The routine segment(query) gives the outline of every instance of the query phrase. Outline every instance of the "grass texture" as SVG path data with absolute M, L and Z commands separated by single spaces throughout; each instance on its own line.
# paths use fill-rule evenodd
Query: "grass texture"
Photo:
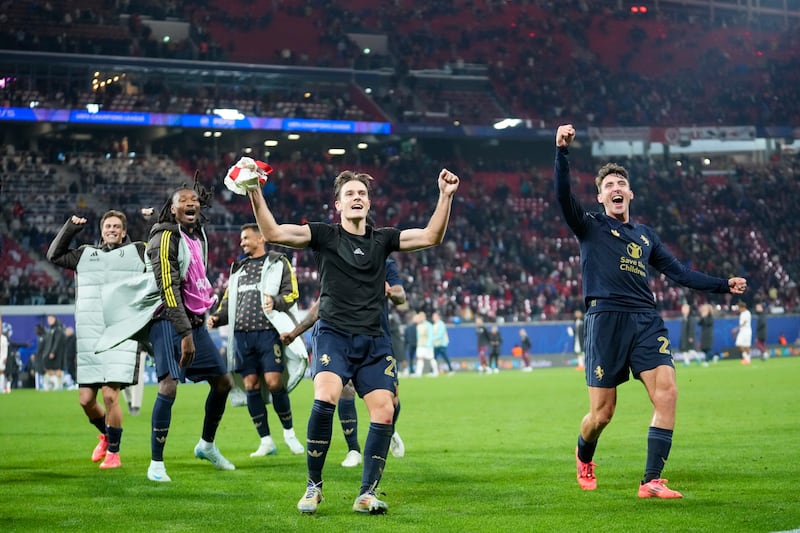
M 224 473 L 193 457 L 193 448 L 200 436 L 206 384 L 180 385 L 164 459 L 173 483 L 158 484 L 148 481 L 150 414 L 157 389 L 148 385 L 141 416 L 125 416 L 120 469 L 103 472 L 89 458 L 97 437 L 79 407 L 77 391 L 49 392 L 18 390 L 0 397 L 0 523 L 3 531 L 301 531 L 305 532 L 410 531 L 464 532 L 525 531 L 687 531 L 764 532 L 800 529 L 797 455 L 800 444 L 800 357 L 753 362 L 749 368 L 728 360 L 707 368 L 677 366 L 679 389 L 678 421 L 671 456 L 664 474 L 685 497 L 681 500 L 639 500 L 635 493 L 644 468 L 647 427 L 652 413 L 643 386 L 634 380 L 620 387 L 616 416 L 601 438 L 596 455 L 598 490 L 582 492 L 576 484 L 574 452 L 579 422 L 589 406 L 582 373 L 568 368 L 480 375 L 468 372 L 436 378 L 404 379 L 401 384 L 402 411 L 398 427 L 407 447 L 404 459 L 389 458 L 381 488 L 390 513 L 383 516 L 359 515 L 350 510 L 360 484 L 361 470 L 339 466 L 347 450 L 336 418 L 333 442 L 325 469 L 324 501 L 316 515 L 301 515 L 294 507 L 305 489 L 305 456 L 292 456 L 283 442 L 281 427 L 271 407 L 268 416 L 280 453 L 255 459 L 248 455 L 258 447 L 258 437 L 245 407 L 228 408 L 217 435 L 217 445 L 238 470 Z M 295 427 L 302 442 L 313 396 L 311 381 L 305 379 L 292 394 Z M 361 445 L 369 425 L 365 407 L 358 401 Z

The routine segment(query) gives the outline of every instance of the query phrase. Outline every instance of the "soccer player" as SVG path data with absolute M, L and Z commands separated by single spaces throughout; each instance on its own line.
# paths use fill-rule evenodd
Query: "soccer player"
M 151 262 L 162 305 L 153 318 L 149 336 L 153 349 L 158 380 L 158 394 L 152 411 L 151 461 L 147 474 L 148 479 L 158 482 L 170 482 L 163 460 L 163 453 L 171 422 L 172 410 L 179 382 L 188 378 L 195 382 L 205 380 L 210 386 L 205 405 L 205 413 L 201 439 L 193 451 L 196 457 L 210 461 L 217 470 L 235 470 L 235 466 L 221 454 L 214 442 L 217 429 L 224 413 L 226 400 L 233 383 L 226 364 L 205 327 L 205 313 L 214 306 L 213 289 L 206 275 L 207 241 L 202 222 L 202 209 L 210 206 L 210 193 L 195 180 L 194 188 L 181 188 L 174 192 L 161 211 L 157 222 L 151 230 L 147 252 Z
M 684 360 L 684 365 L 688 366 L 693 358 L 699 358 L 699 354 L 696 350 L 695 336 L 697 327 L 697 321 L 690 304 L 686 303 L 681 305 L 681 328 L 679 344 L 679 350 L 678 355 Z
M 485 325 L 482 316 L 478 315 L 475 320 L 477 347 L 479 362 L 479 373 L 490 373 L 491 369 L 489 368 L 487 356 L 489 344 L 489 331 Z
M 756 347 L 763 361 L 769 359 L 769 354 L 766 343 L 767 337 L 767 319 L 764 305 L 760 303 L 755 305 L 756 318 L 755 337 L 756 343 Z
M 237 372 L 241 375 L 246 393 L 248 411 L 260 438 L 260 446 L 250 457 L 258 457 L 276 454 L 277 448 L 270 434 L 267 413 L 261 389 L 261 377 L 270 393 L 275 411 L 283 427 L 284 440 L 293 454 L 302 454 L 305 450 L 296 437 L 293 426 L 291 405 L 287 389 L 282 377 L 285 367 L 285 351 L 278 331 L 269 318 L 273 311 L 295 315 L 297 311 L 296 301 L 299 296 L 297 280 L 291 264 L 285 254 L 265 250 L 265 241 L 256 224 L 250 223 L 242 226 L 240 234 L 240 245 L 246 257 L 232 265 L 227 289 L 216 312 L 208 317 L 208 327 L 217 327 L 231 323 L 233 331 L 229 337 Z
M 443 359 L 448 368 L 448 373 L 453 374 L 453 367 L 448 355 L 447 350 L 449 343 L 449 337 L 446 324 L 443 322 L 440 312 L 434 312 L 432 315 L 433 337 L 434 360 Z
M 376 497 L 375 492 L 381 479 L 392 435 L 397 374 L 396 362 L 392 356 L 391 339 L 383 334 L 381 324 L 385 294 L 385 260 L 393 251 L 411 251 L 440 244 L 444 239 L 454 195 L 459 185 L 458 176 L 443 168 L 438 177 L 439 197 L 434 211 L 426 227 L 401 230 L 394 228 L 374 228 L 365 223 L 371 203 L 370 188 L 372 177 L 367 174 L 344 171 L 334 181 L 335 208 L 340 214 L 340 223 L 277 224 L 259 187 L 248 192 L 259 227 L 268 242 L 298 248 L 309 247 L 314 251 L 320 274 L 320 295 L 319 322 L 313 367 L 315 399 L 307 429 L 307 453 L 308 481 L 305 493 L 296 506 L 302 513 L 314 513 L 322 499 L 322 473 L 331 437 L 334 411 L 344 384 L 352 378 L 356 390 L 366 403 L 371 421 L 365 445 L 364 462 L 361 487 L 353 506 L 353 511 L 375 514 L 385 513 L 388 505 Z
M 677 260 L 662 243 L 652 228 L 633 222 L 630 217 L 630 204 L 634 197 L 626 168 L 611 163 L 603 166 L 596 175 L 597 199 L 605 211 L 587 212 L 570 189 L 569 146 L 575 136 L 573 125 L 562 125 L 557 129 L 554 174 L 556 196 L 566 222 L 579 240 L 586 314 L 586 379 L 589 395 L 590 410 L 582 419 L 576 452 L 577 480 L 583 490 L 594 490 L 597 486 L 593 458 L 600 434 L 611 420 L 616 407 L 617 387 L 629 379 L 629 371 L 644 384 L 654 409 L 648 433 L 646 467 L 637 493 L 640 498 L 681 498 L 680 492 L 668 488 L 661 474 L 671 448 L 676 409 L 677 391 L 674 366 L 667 329 L 657 311 L 649 282 L 648 267 L 652 267 L 676 282 L 693 289 L 716 293 L 742 294 L 746 289 L 746 280 L 740 276 L 725 280 L 688 269 Z
M 698 320 L 698 324 L 700 332 L 699 349 L 704 355 L 703 366 L 708 366 L 709 360 L 718 361 L 718 356 L 712 354 L 714 335 L 714 320 L 712 308 L 711 304 L 705 303 L 700 308 L 700 316 Z
M 736 336 L 735 341 L 735 345 L 741 353 L 741 363 L 748 366 L 751 362 L 751 357 L 750 353 L 752 342 L 752 316 L 745 301 L 741 300 L 738 303 L 739 314 L 738 325 L 732 330 Z
M 531 339 L 528 335 L 526 330 L 524 328 L 519 330 L 520 342 L 521 357 L 523 361 L 523 365 L 520 371 L 527 372 L 532 372 L 533 368 L 530 360 L 529 355 L 532 345 Z
M 127 217 L 121 211 L 111 210 L 103 214 L 100 222 L 101 244 L 69 248 L 70 241 L 86 227 L 87 219 L 73 214 L 64 224 L 52 242 L 47 253 L 48 260 L 61 267 L 76 271 L 76 306 L 75 310 L 77 346 L 76 381 L 79 386 L 79 401 L 90 423 L 100 431 L 98 443 L 92 453 L 92 461 L 100 463 L 100 468 L 108 469 L 122 466 L 119 455 L 123 417 L 119 402 L 120 389 L 136 382 L 137 341 L 128 340 L 109 350 L 96 352 L 97 344 L 106 328 L 104 307 L 97 302 L 105 302 L 109 305 L 119 305 L 124 295 L 118 294 L 106 300 L 101 296 L 105 288 L 111 284 L 145 272 L 145 243 L 131 242 L 127 235 Z M 97 393 L 102 390 L 104 409 L 97 402 Z
M 425 369 L 426 360 L 430 366 L 430 372 L 428 375 L 432 377 L 438 377 L 439 373 L 433 343 L 433 324 L 428 320 L 425 311 L 419 311 L 414 318 L 417 330 L 417 339 L 416 358 L 417 362 L 415 375 L 420 378 L 423 374 Z
M 359 466 L 363 461 L 357 428 L 358 424 L 355 403 L 356 392 L 351 379 L 345 384 L 338 403 L 338 413 L 343 432 L 349 450 L 340 466 L 348 468 Z M 386 258 L 386 281 L 385 285 L 386 297 L 383 314 L 381 318 L 381 328 L 386 336 L 391 337 L 388 302 L 392 301 L 395 305 L 402 305 L 406 300 L 405 292 L 396 263 L 392 258 Z M 309 309 L 305 317 L 292 331 L 281 334 L 281 340 L 287 345 L 318 322 L 319 298 Z M 390 443 L 390 450 L 393 456 L 398 458 L 404 456 L 404 443 L 395 428 Z M 393 418 L 393 426 L 395 426 L 400 412 L 399 396 L 396 389 L 394 400 L 395 412 Z M 312 345 L 316 342 L 316 327 L 312 334 Z M 395 349 L 393 344 L 392 350 L 394 355 Z

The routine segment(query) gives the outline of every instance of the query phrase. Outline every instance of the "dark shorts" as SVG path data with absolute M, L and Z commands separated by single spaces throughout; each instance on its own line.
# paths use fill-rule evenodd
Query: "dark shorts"
M 613 388 L 629 379 L 630 372 L 637 380 L 641 372 L 665 365 L 674 367 L 668 333 L 662 318 L 657 312 L 641 313 L 605 311 L 586 314 L 585 331 L 585 349 L 586 381 L 588 386 L 606 388 Z
M 195 347 L 195 356 L 191 365 L 186 368 L 180 368 L 181 348 L 181 338 L 176 332 L 170 320 L 155 320 L 150 330 L 150 341 L 153 347 L 153 353 L 156 365 L 156 372 L 160 382 L 167 374 L 182 382 L 188 379 L 195 382 L 202 381 L 221 376 L 227 373 L 227 365 L 210 336 L 204 324 L 192 329 L 192 335 Z
M 388 390 L 395 394 L 397 390 L 397 374 L 396 361 L 392 353 L 391 339 L 386 336 L 372 336 L 347 333 L 320 319 L 314 340 L 314 356 L 312 362 L 312 375 L 325 371 L 333 372 L 341 378 L 343 384 L 352 379 L 356 391 L 361 397 L 374 390 Z
M 284 351 L 278 332 L 274 329 L 258 331 L 235 331 L 235 351 L 236 371 L 243 376 L 273 372 L 282 373 L 284 368 Z

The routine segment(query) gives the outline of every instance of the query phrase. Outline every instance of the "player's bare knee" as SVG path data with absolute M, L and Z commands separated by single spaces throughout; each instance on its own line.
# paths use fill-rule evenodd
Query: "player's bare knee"
M 175 398 L 177 393 L 177 381 L 172 379 L 167 378 L 159 382 L 158 389 L 159 394 L 163 395 L 168 397 Z
M 614 413 L 614 408 L 605 408 L 596 411 L 592 413 L 591 418 L 593 425 L 598 429 L 602 429 L 606 427 L 611 421 L 613 417 Z
M 211 382 L 211 386 L 217 393 L 222 394 L 228 394 L 233 387 L 233 382 L 232 378 L 229 374 L 225 374 L 214 378 Z
M 655 392 L 653 401 L 654 405 L 658 407 L 674 409 L 677 403 L 678 392 L 677 387 L 675 384 L 668 387 L 664 387 L 660 388 Z
M 103 400 L 105 405 L 107 409 L 113 406 L 117 403 L 118 399 L 118 392 L 113 390 L 107 390 L 103 389 Z
M 274 393 L 279 392 L 284 388 L 281 379 L 281 374 L 277 373 L 266 373 L 265 376 L 265 382 L 269 390 Z

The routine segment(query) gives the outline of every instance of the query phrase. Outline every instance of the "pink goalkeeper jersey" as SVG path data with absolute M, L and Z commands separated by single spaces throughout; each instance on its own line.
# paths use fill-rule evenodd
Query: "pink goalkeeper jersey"
M 191 237 L 181 230 L 184 242 L 186 242 L 189 248 L 191 257 L 188 269 L 185 276 L 182 292 L 184 304 L 191 312 L 197 315 L 202 315 L 214 305 L 215 299 L 212 297 L 213 289 L 207 277 L 206 270 L 203 258 L 202 247 L 200 240 Z

